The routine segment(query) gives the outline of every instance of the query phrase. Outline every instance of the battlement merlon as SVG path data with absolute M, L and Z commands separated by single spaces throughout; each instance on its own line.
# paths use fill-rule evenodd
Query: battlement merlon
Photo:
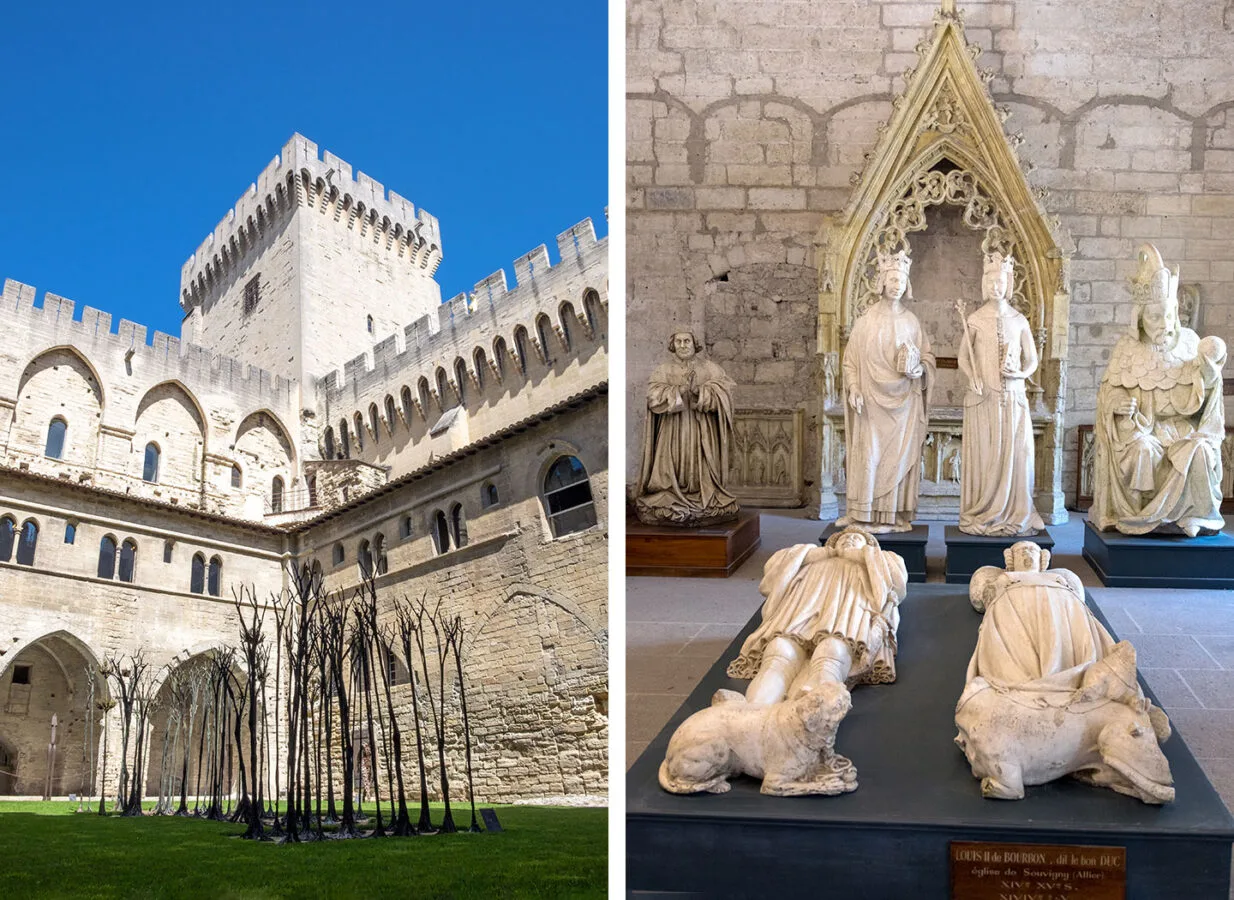
M 318 402 L 344 402 L 346 396 L 360 397 L 371 389 L 393 393 L 390 379 L 398 373 L 433 375 L 431 369 L 461 356 L 471 365 L 473 347 L 480 346 L 490 351 L 493 338 L 500 336 L 511 342 L 514 328 L 520 324 L 532 331 L 537 313 L 544 312 L 557 319 L 557 305 L 570 300 L 577 312 L 583 310 L 583 292 L 587 287 L 604 294 L 607 289 L 607 238 L 597 239 L 592 221 L 588 218 L 557 236 L 557 245 L 564 252 L 558 263 L 551 263 L 544 244 L 515 260 L 516 285 L 509 286 L 504 268 L 477 282 L 471 294 L 461 293 L 440 305 L 433 314 L 425 315 L 403 328 L 402 333 L 378 342 L 373 348 L 320 377 L 317 382 Z
M 352 166 L 328 151 L 320 153 L 316 143 L 296 133 L 272 160 L 182 266 L 180 292 L 182 306 L 189 309 L 191 288 L 230 252 L 239 232 L 257 222 L 260 210 L 263 219 L 287 206 L 291 197 L 300 198 L 305 185 L 333 188 L 350 209 L 362 209 L 366 216 L 375 215 L 376 221 L 404 235 L 413 235 L 417 246 L 434 249 L 438 261 L 441 254 L 440 226 L 436 217 L 422 209 L 417 210 L 413 203 L 362 172 L 353 174 Z
M 125 363 L 142 367 L 182 381 L 191 388 L 214 388 L 267 405 L 281 411 L 295 410 L 299 400 L 296 380 L 212 352 L 207 348 L 181 342 L 179 338 L 156 331 L 147 344 L 148 327 L 123 319 L 118 322 L 118 331 L 112 331 L 112 315 L 88 306 L 82 308 L 80 320 L 74 318 L 76 303 L 51 292 L 45 292 L 43 306 L 35 307 L 38 291 L 34 287 L 6 278 L 0 298 L 0 327 L 23 327 L 40 333 L 42 343 L 51 346 L 62 344 L 79 347 L 99 368 L 123 371 Z

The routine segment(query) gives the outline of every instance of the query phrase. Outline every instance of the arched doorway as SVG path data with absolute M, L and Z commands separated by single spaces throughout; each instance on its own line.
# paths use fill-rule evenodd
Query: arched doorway
M 172 810 L 177 808 L 181 796 L 210 796 L 214 782 L 220 783 L 223 797 L 238 792 L 240 784 L 235 735 L 236 720 L 234 702 L 243 690 L 245 675 L 233 657 L 222 655 L 222 651 L 208 650 L 175 665 L 167 672 L 156 694 L 155 710 L 151 717 L 145 795 L 152 799 L 167 799 Z M 249 746 L 246 713 L 242 717 L 241 734 L 247 768 Z
M 102 736 L 102 711 L 99 704 L 109 695 L 96 658 L 83 641 L 62 630 L 45 636 L 24 646 L 0 673 L 0 795 L 42 795 L 47 788 L 53 715 L 56 721 L 55 736 L 56 749 L 50 783 L 53 797 L 73 793 L 88 795 L 98 790 L 96 782 Z

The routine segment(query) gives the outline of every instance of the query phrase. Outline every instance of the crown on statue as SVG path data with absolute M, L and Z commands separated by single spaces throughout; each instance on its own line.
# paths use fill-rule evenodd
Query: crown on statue
M 1003 254 L 996 251 L 985 254 L 984 259 L 983 274 L 988 274 L 994 271 L 1004 271 L 1011 277 L 1014 273 L 1015 258 L 1010 254 Z
M 1177 291 L 1179 279 L 1178 267 L 1171 269 L 1166 266 L 1158 250 L 1154 245 L 1146 243 L 1139 248 L 1138 255 L 1139 267 L 1135 276 L 1131 281 L 1132 297 L 1138 307 L 1148 303 L 1164 302 L 1170 305 L 1177 305 Z
M 899 271 L 906 275 L 909 273 L 912 261 L 907 252 L 902 249 L 893 254 L 887 253 L 880 253 L 877 258 L 878 270 L 880 274 L 892 271 Z

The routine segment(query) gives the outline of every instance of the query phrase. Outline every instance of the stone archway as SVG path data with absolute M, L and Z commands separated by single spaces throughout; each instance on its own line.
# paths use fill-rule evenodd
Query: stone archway
M 221 692 L 215 692 L 219 684 L 214 678 L 222 650 L 208 649 L 174 665 L 163 676 L 155 696 L 154 710 L 150 718 L 148 760 L 143 783 L 145 796 L 151 798 L 170 797 L 173 809 L 181 795 L 196 796 L 198 792 L 208 793 L 208 784 L 217 766 L 208 747 L 214 747 L 224 759 L 219 776 L 224 784 L 224 794 L 239 791 L 239 766 L 236 760 L 234 731 L 235 723 L 234 710 Z M 239 693 L 245 677 L 241 667 L 233 658 L 230 670 L 232 691 Z M 248 739 L 247 716 L 244 716 L 241 731 L 247 767 Z M 227 736 L 227 744 L 222 743 L 222 733 Z
M 80 639 L 60 630 L 27 643 L 0 671 L 0 755 L 7 756 L 8 766 L 0 763 L 0 795 L 42 795 L 47 787 L 52 717 L 56 718 L 56 749 L 50 783 L 52 796 L 73 793 L 89 794 L 97 789 L 95 776 L 102 742 L 102 713 L 97 704 L 109 695 L 95 655 Z
M 16 786 L 18 762 L 18 758 L 14 749 L 4 741 L 0 739 L 0 796 L 10 796 L 16 794 Z

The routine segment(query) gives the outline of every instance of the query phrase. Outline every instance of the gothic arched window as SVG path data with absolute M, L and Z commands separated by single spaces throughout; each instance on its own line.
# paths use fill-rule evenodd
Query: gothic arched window
M 199 552 L 192 557 L 190 591 L 191 593 L 200 594 L 204 592 L 205 576 L 205 569 L 206 565 L 204 556 Z
M 137 548 L 135 541 L 131 539 L 126 539 L 121 546 L 119 561 L 119 581 L 133 583 L 135 571 L 135 559 Z
M 143 472 L 143 480 L 147 482 L 154 483 L 158 483 L 160 456 L 161 456 L 160 449 L 155 443 L 151 442 L 145 448 Z
M 545 477 L 543 488 L 543 499 L 553 535 L 557 537 L 584 530 L 595 525 L 597 521 L 589 478 L 583 464 L 575 456 L 561 456 L 551 465 Z
M 107 534 L 101 539 L 99 553 L 97 571 L 97 577 L 104 579 L 114 579 L 116 562 L 117 546 L 115 538 Z
M 67 423 L 62 417 L 57 416 L 49 423 L 45 448 L 45 456 L 55 459 L 61 459 L 63 455 Z
M 23 565 L 32 566 L 34 562 L 34 557 L 38 536 L 38 525 L 32 520 L 27 520 L 21 527 L 16 556 L 16 563 Z

